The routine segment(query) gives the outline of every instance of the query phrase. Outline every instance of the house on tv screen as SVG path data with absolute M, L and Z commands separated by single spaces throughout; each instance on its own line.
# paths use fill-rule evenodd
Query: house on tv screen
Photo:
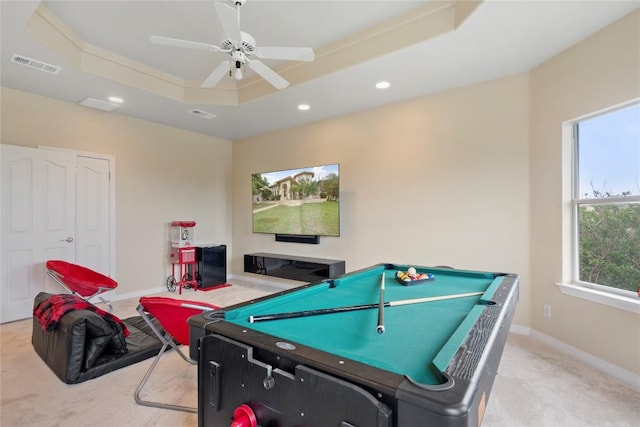
M 304 171 L 294 175 L 283 178 L 275 182 L 271 185 L 269 187 L 275 199 L 286 200 L 293 200 L 305 198 L 314 198 L 318 196 L 318 185 L 313 185 L 313 181 L 314 175 L 313 171 Z

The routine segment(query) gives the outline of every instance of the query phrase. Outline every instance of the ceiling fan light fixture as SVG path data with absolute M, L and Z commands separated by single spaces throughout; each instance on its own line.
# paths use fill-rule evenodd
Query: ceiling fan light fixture
M 239 60 L 237 60 L 236 59 L 235 64 L 236 69 L 233 75 L 236 80 L 240 80 L 243 78 L 243 74 L 241 68 L 243 64 L 243 62 Z
M 240 30 L 240 8 L 247 0 L 228 0 L 234 4 L 235 8 L 220 1 L 214 2 L 215 13 L 219 24 L 222 29 L 224 37 L 220 46 L 205 43 L 160 36 L 150 36 L 149 41 L 155 44 L 178 47 L 183 47 L 216 52 L 221 52 L 229 54 L 231 58 L 219 64 L 203 82 L 201 86 L 208 88 L 214 87 L 228 72 L 229 77 L 233 77 L 237 80 L 243 79 L 242 67 L 247 65 L 261 77 L 277 89 L 283 89 L 289 86 L 289 82 L 261 61 L 253 58 L 301 61 L 311 62 L 316 58 L 312 48 L 304 47 L 287 47 L 261 46 L 258 50 L 255 40 L 251 35 Z M 232 69 L 235 62 L 235 70 Z

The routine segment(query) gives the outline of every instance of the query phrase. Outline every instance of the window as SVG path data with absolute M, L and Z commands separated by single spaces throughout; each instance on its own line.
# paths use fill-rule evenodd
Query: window
M 573 280 L 576 284 L 626 296 L 637 298 L 640 286 L 640 103 L 628 106 L 578 121 L 573 124 L 573 149 L 574 157 L 572 210 L 574 236 L 573 253 Z

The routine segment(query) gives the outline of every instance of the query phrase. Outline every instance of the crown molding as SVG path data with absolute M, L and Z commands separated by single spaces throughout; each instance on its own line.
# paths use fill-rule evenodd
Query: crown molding
M 77 70 L 114 81 L 180 102 L 221 105 L 240 105 L 277 91 L 274 87 L 257 75 L 238 82 L 225 81 L 212 88 L 201 88 L 201 82 L 183 79 L 84 41 L 41 2 L 27 24 L 27 30 L 44 45 Z M 315 50 L 316 57 L 313 62 L 288 62 L 274 69 L 294 86 L 396 51 L 455 30 L 477 9 L 483 0 L 465 1 L 447 0 L 430 2 L 331 44 Z

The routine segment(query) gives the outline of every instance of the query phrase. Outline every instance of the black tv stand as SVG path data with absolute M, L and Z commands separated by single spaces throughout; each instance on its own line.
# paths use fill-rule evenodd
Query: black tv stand
M 345 273 L 345 260 L 338 260 L 296 256 L 268 253 L 253 253 L 244 255 L 244 271 L 251 273 L 283 278 L 311 283 L 318 282 L 322 280 L 337 277 Z

